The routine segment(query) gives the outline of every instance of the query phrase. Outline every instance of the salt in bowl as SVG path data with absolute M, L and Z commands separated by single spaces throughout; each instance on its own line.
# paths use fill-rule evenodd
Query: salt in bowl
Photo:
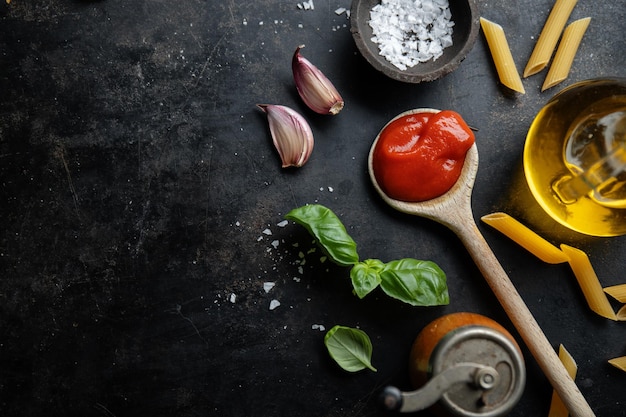
M 425 62 L 421 62 L 404 70 L 400 69 L 379 53 L 379 44 L 372 42 L 373 30 L 369 23 L 371 10 L 375 6 L 382 0 L 353 0 L 351 7 L 351 32 L 358 49 L 364 58 L 377 70 L 393 79 L 409 83 L 417 83 L 436 80 L 456 69 L 465 58 L 475 43 L 479 32 L 479 14 L 475 0 L 449 0 L 449 6 L 451 14 L 451 19 L 454 23 L 452 35 L 452 45 L 443 49 L 443 54 L 435 60 L 431 59 Z

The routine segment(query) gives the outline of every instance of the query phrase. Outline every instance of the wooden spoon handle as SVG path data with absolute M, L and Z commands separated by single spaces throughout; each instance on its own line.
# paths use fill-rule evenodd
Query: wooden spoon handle
M 567 372 L 547 338 L 482 235 L 473 220 L 467 220 L 454 229 L 462 241 L 505 311 L 535 359 L 573 417 L 591 417 L 595 415 L 579 389 Z

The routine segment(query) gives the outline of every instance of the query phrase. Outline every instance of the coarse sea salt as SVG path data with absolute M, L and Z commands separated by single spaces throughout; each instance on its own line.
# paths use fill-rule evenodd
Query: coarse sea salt
M 452 45 L 452 36 L 454 23 L 451 18 L 451 14 L 448 0 L 383 0 L 371 9 L 368 23 L 373 30 L 371 41 L 378 45 L 379 53 L 392 64 L 401 70 L 405 70 L 418 64 L 441 57 L 444 49 Z
M 268 293 L 274 288 L 275 284 L 274 282 L 264 282 L 263 284 L 263 288 L 266 294 L 267 293 Z
M 303 10 L 314 10 L 315 7 L 314 6 L 313 0 L 308 0 L 310 1 L 306 1 L 297 4 L 297 8 Z

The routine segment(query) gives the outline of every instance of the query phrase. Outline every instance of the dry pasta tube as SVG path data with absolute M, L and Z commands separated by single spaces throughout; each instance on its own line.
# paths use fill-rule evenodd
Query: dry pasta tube
M 559 347 L 558 355 L 568 374 L 573 379 L 575 379 L 577 371 L 577 365 L 574 359 L 561 343 Z M 548 417 L 567 417 L 569 413 L 567 409 L 556 391 L 553 391 Z
M 555 264 L 568 262 L 568 258 L 561 250 L 544 239 L 527 227 L 512 217 L 505 213 L 497 212 L 480 217 L 482 221 L 496 229 L 534 255 L 546 263 Z
M 621 307 L 616 314 L 616 317 L 617 321 L 626 321 L 626 305 L 625 305 Z
M 551 11 L 542 30 L 524 71 L 523 76 L 525 78 L 539 72 L 546 67 L 553 53 L 558 40 L 573 9 L 578 0 L 557 0 Z
M 626 356 L 622 357 L 611 359 L 608 362 L 616 368 L 626 372 Z
M 567 26 L 564 32 L 560 43 L 541 90 L 544 91 L 558 84 L 566 79 L 569 74 L 573 61 L 583 36 L 586 31 L 591 19 L 588 17 L 576 21 Z
M 525 91 L 514 61 L 502 26 L 481 17 L 480 23 L 488 45 L 501 83 L 507 87 L 524 95 Z
M 618 301 L 622 303 L 626 303 L 626 284 L 619 284 L 621 285 L 617 285 L 604 288 L 604 292 L 608 294 L 612 297 Z
M 568 261 L 586 300 L 591 310 L 603 317 L 613 320 L 617 320 L 616 315 L 608 300 L 603 290 L 596 273 L 586 253 L 576 248 L 571 247 L 561 243 L 561 250 L 569 257 Z

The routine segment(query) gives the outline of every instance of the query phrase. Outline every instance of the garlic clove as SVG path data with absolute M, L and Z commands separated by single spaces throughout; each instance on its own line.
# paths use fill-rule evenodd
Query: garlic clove
M 339 113 L 344 107 L 344 101 L 330 80 L 314 65 L 300 54 L 300 50 L 305 46 L 300 44 L 293 55 L 292 64 L 293 75 L 297 90 L 301 98 L 309 108 L 317 113 L 335 115 Z
M 257 104 L 267 115 L 271 136 L 282 162 L 282 167 L 285 168 L 292 166 L 299 167 L 303 166 L 309 158 L 313 149 L 314 141 L 312 131 L 304 117 L 291 108 L 282 105 L 262 104 Z

